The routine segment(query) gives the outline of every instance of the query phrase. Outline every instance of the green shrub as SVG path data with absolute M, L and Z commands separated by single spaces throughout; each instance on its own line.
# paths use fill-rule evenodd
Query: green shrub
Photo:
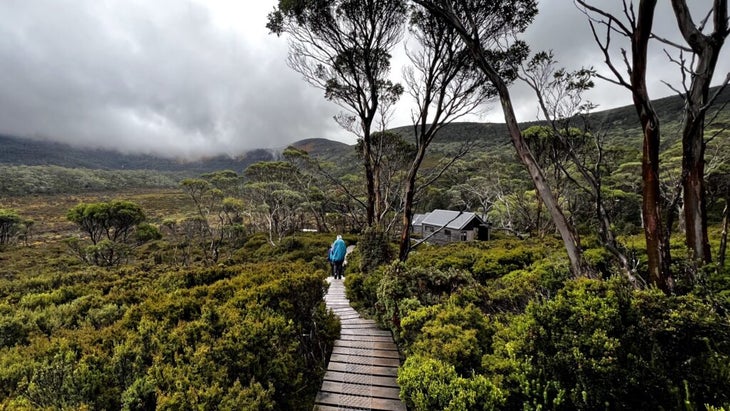
M 526 269 L 516 270 L 490 282 L 484 287 L 486 296 L 485 310 L 492 313 L 505 312 L 521 313 L 531 300 L 543 298 L 550 298 L 559 290 L 570 276 L 570 272 L 566 262 L 551 262 L 544 260 Z
M 157 226 L 144 222 L 137 226 L 134 234 L 135 238 L 138 243 L 145 243 L 149 241 L 158 240 L 162 238 L 162 235 L 157 227 Z
M 155 409 L 157 402 L 154 383 L 150 381 L 149 377 L 145 376 L 135 380 L 124 392 L 122 395 L 122 410 L 125 411 L 148 410 Z
M 485 314 L 472 305 L 463 307 L 449 303 L 442 305 L 422 308 L 411 313 L 402 320 L 403 335 L 408 337 L 407 354 L 425 355 L 442 361 L 454 367 L 458 374 L 464 376 L 479 371 L 481 367 L 481 357 L 491 351 L 491 341 L 494 330 Z
M 613 255 L 607 250 L 601 247 L 602 248 L 591 248 L 584 250 L 583 255 L 585 261 L 588 265 L 599 273 L 605 278 L 607 278 L 611 275 Z
M 0 349 L 7 347 L 12 347 L 16 345 L 23 345 L 28 343 L 29 327 L 24 319 L 5 315 L 0 315 Z
M 437 304 L 447 299 L 452 295 L 460 293 L 464 289 L 477 286 L 475 282 L 469 273 L 452 269 L 444 271 L 428 267 L 411 267 L 397 261 L 390 265 L 381 267 L 382 274 L 377 291 L 377 306 L 378 318 L 382 324 L 392 328 L 396 335 L 400 332 L 400 321 L 403 315 L 400 307 L 402 300 L 414 298 L 425 306 Z
M 155 266 L 148 271 L 131 267 L 106 269 L 90 268 L 62 275 L 42 275 L 26 278 L 4 289 L 0 311 L 0 409 L 226 409 L 233 408 L 310 410 L 326 368 L 326 361 L 339 333 L 339 321 L 326 308 L 323 301 L 326 274 L 309 264 L 268 262 L 226 267 L 169 268 Z
M 289 262 L 298 261 L 311 262 L 319 268 L 326 269 L 328 265 L 326 261 L 328 249 L 333 239 L 331 234 L 325 233 L 297 233 L 296 235 L 286 237 L 276 246 L 271 245 L 264 234 L 254 234 L 249 237 L 242 249 L 235 253 L 233 261 L 237 263 L 275 261 Z M 353 239 L 347 238 L 348 244 L 353 244 Z
M 433 320 L 440 311 L 444 309 L 441 305 L 423 306 L 414 299 L 410 300 L 406 299 L 404 303 L 403 313 L 404 317 L 401 323 L 401 328 L 399 336 L 399 343 L 405 347 L 406 351 L 420 338 L 425 324 Z
M 516 316 L 494 336 L 494 354 L 482 359 L 487 371 L 509 376 L 502 386 L 510 392 L 506 408 L 580 410 L 607 409 L 681 409 L 687 404 L 694 407 L 704 404 L 726 404 L 730 396 L 730 330 L 727 319 L 714 312 L 711 306 L 694 297 L 668 297 L 657 291 L 633 292 L 625 279 L 617 278 L 607 281 L 581 279 L 569 282 L 553 299 L 530 303 L 524 315 Z
M 716 267 L 716 269 L 709 271 L 701 282 L 699 283 L 702 284 L 701 294 L 706 295 L 717 303 L 725 313 L 730 313 L 730 265 L 723 267 Z
M 401 390 L 401 395 L 409 409 L 426 411 L 433 410 L 463 411 L 470 410 L 490 410 L 501 409 L 505 397 L 499 388 L 483 375 L 476 374 L 466 377 L 459 376 L 452 365 L 433 358 L 415 355 L 408 358 L 399 371 L 397 380 Z
M 482 282 L 491 279 L 497 278 L 515 270 L 526 268 L 538 258 L 538 253 L 534 247 L 527 247 L 521 244 L 514 246 L 509 242 L 503 242 L 505 248 L 499 247 L 490 249 L 488 253 L 483 253 L 475 263 L 473 269 L 474 276 Z
M 461 271 L 469 271 L 478 282 L 484 284 L 490 280 L 498 278 L 514 270 L 525 269 L 534 263 L 558 250 L 563 259 L 562 249 L 548 238 L 541 242 L 510 239 L 485 242 L 454 243 L 443 246 L 420 247 L 417 252 L 412 252 L 407 262 L 408 267 L 434 267 L 443 271 L 454 269 Z
M 358 242 L 358 246 L 361 257 L 360 271 L 367 274 L 373 272 L 382 265 L 391 262 L 394 254 L 391 248 L 385 233 L 376 229 L 366 229 Z
M 378 270 L 371 274 L 355 273 L 346 274 L 344 281 L 346 295 L 353 308 L 363 313 L 375 314 L 375 308 L 378 304 L 377 289 L 383 275 L 383 270 Z

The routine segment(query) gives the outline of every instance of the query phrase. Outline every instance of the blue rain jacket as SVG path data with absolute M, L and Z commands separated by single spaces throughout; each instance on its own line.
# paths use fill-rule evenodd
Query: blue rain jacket
M 329 256 L 331 261 L 335 262 L 339 262 L 344 261 L 346 254 L 346 245 L 343 239 L 337 239 L 333 244 Z

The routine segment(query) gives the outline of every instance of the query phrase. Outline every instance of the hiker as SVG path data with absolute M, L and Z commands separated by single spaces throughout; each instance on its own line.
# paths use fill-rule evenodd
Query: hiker
M 341 235 L 337 235 L 336 239 L 332 245 L 329 255 L 329 259 L 333 266 L 333 275 L 335 279 L 342 279 L 343 275 L 343 263 L 345 259 L 346 255 L 346 245 Z
M 330 245 L 327 250 L 326 253 L 326 260 L 330 268 L 331 275 L 334 277 L 334 265 L 332 261 L 330 255 L 331 257 L 332 249 L 333 249 L 332 245 Z

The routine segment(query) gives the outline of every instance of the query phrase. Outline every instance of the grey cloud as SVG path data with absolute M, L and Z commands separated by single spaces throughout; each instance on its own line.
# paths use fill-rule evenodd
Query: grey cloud
M 226 153 L 235 154 L 243 149 L 277 147 L 302 138 L 336 135 L 338 130 L 331 120 L 332 105 L 324 101 L 319 92 L 308 87 L 284 63 L 286 51 L 285 41 L 271 36 L 266 54 L 235 32 L 216 26 L 208 10 L 194 2 L 169 0 L 152 2 L 55 0 L 10 1 L 0 2 L 0 12 L 6 21 L 0 29 L 0 53 L 4 67 L 0 79 L 0 133 L 41 137 L 84 145 L 140 152 L 152 152 L 181 156 Z M 245 24 L 266 24 L 263 15 Z
M 245 149 L 280 147 L 302 138 L 325 137 L 353 143 L 355 139 L 339 128 L 331 118 L 341 110 L 324 99 L 322 91 L 311 87 L 286 65 L 287 40 L 266 34 L 265 17 L 275 2 L 245 3 L 246 11 L 234 21 L 235 29 L 218 23 L 212 0 L 1 0 L 0 9 L 3 20 L 0 31 L 0 133 L 58 140 L 87 146 L 113 148 L 129 152 L 149 152 L 188 157 L 225 153 L 234 155 Z M 590 65 L 607 74 L 602 56 L 593 39 L 585 16 L 568 0 L 544 0 L 540 2 L 540 15 L 524 35 L 534 51 L 553 49 L 560 63 L 571 70 Z M 678 69 L 667 61 L 660 44 L 654 44 L 650 77 L 651 95 L 661 97 L 672 93 L 660 80 L 677 81 Z M 601 81 L 589 97 L 603 109 L 632 103 L 629 92 Z M 533 120 L 537 112 L 534 99 L 527 88 L 516 85 L 511 88 L 520 120 Z M 676 38 L 676 23 L 666 3 L 662 5 L 656 19 L 656 30 L 665 37 Z M 406 99 L 398 104 L 391 126 L 408 125 L 410 108 Z M 501 111 L 496 103 L 486 115 L 464 120 L 501 121 Z M 730 69 L 727 47 L 719 63 L 716 78 L 722 78 Z M 393 78 L 400 74 L 400 67 L 394 65 Z

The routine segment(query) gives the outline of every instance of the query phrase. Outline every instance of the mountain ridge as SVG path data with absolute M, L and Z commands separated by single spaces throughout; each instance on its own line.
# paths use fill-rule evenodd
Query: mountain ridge
M 240 173 L 251 164 L 260 161 L 278 160 L 285 147 L 278 149 L 256 149 L 243 152 L 236 156 L 220 155 L 192 161 L 186 161 L 148 154 L 125 154 L 114 150 L 81 148 L 58 142 L 0 135 L 0 165 L 16 165 L 35 166 L 52 165 L 70 168 L 80 168 L 110 170 L 153 170 L 194 175 L 220 170 L 230 169 Z M 433 144 L 446 144 L 479 139 L 483 147 L 508 145 L 510 141 L 505 123 L 458 122 L 446 125 L 435 139 Z M 641 135 L 634 107 L 629 105 L 589 114 L 589 121 L 600 130 L 609 130 L 613 139 L 622 144 L 633 144 Z M 289 145 L 305 151 L 311 155 L 322 159 L 336 161 L 351 160 L 353 145 L 322 138 L 306 138 Z M 654 100 L 653 104 L 662 119 L 668 119 L 663 133 L 665 143 L 669 144 L 676 138 L 677 124 L 682 115 L 683 100 L 677 95 Z M 402 126 L 389 130 L 400 134 L 408 140 L 413 134 L 413 126 Z M 716 101 L 717 106 L 722 107 L 730 101 L 730 88 L 726 88 Z M 520 123 L 523 128 L 541 123 L 538 121 Z M 729 126 L 722 122 L 730 117 L 724 114 L 720 119 L 720 128 Z M 723 111 L 730 111 L 725 105 Z

